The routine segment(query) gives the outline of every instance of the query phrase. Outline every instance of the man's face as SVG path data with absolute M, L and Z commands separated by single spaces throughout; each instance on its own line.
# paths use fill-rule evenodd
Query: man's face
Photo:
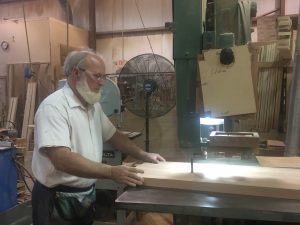
M 76 87 L 77 90 L 81 96 L 88 104 L 92 105 L 95 103 L 100 101 L 101 93 L 100 89 L 101 87 L 104 83 L 106 78 L 105 75 L 105 69 L 103 61 L 93 57 L 89 57 L 91 58 L 87 58 L 85 69 L 78 68 L 81 70 L 80 78 L 77 80 Z

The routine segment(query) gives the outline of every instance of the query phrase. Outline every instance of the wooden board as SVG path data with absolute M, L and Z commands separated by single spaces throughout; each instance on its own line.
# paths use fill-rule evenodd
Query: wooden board
M 277 29 L 276 20 L 277 16 L 275 15 L 270 15 L 272 16 L 267 16 L 261 17 L 257 19 L 257 41 L 262 42 L 262 41 L 266 41 L 277 40 Z
M 144 170 L 144 186 L 163 188 L 178 189 L 219 193 L 224 193 L 244 195 L 282 198 L 291 199 L 300 199 L 300 169 L 280 168 L 272 168 L 256 166 L 227 165 L 223 164 L 198 163 L 194 164 L 194 173 L 191 173 L 191 167 L 190 163 L 178 162 L 163 162 L 156 165 L 149 163 L 142 163 L 136 167 Z
M 16 113 L 17 111 L 18 99 L 17 97 L 14 97 L 10 98 L 10 99 L 8 111 L 7 118 L 6 128 L 14 127 L 15 125 Z
M 291 168 L 296 168 L 300 169 L 300 157 L 274 157 L 260 156 L 256 156 L 257 159 L 260 165 L 266 167 L 274 167 Z
M 212 131 L 209 137 L 209 141 L 208 145 L 210 146 L 231 147 L 252 148 L 257 148 L 259 145 L 259 134 L 256 132 L 234 132 L 216 131 Z
M 205 112 L 210 112 L 212 117 L 219 117 L 255 113 L 256 111 L 256 105 L 251 70 L 251 54 L 250 54 L 247 46 L 232 47 L 236 59 L 232 65 L 222 65 L 219 61 L 219 56 L 222 49 L 214 49 L 204 52 L 204 61 L 198 61 L 203 95 L 204 108 Z
M 34 119 L 35 101 L 36 95 L 36 91 L 37 83 L 35 82 L 29 82 L 27 88 L 27 93 L 25 106 L 23 122 L 21 138 L 25 138 L 29 144 L 30 138 L 31 140 L 32 129 L 29 125 L 33 125 Z

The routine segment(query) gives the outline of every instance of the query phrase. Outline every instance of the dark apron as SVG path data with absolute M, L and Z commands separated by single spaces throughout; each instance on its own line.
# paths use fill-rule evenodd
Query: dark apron
M 32 195 L 32 210 L 33 212 L 32 217 L 33 221 L 33 225 L 89 225 L 93 223 L 94 211 L 95 213 L 94 206 L 95 200 L 96 198 L 94 185 L 86 188 L 77 188 L 60 185 L 53 188 L 49 188 L 36 181 L 33 188 Z M 85 196 L 81 203 L 76 197 L 62 196 L 58 195 L 59 192 L 72 193 L 85 192 L 92 189 L 91 194 Z

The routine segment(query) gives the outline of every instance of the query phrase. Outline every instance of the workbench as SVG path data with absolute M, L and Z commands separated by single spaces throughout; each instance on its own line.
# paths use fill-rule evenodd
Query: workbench
M 0 219 L 1 225 L 32 225 L 32 209 L 31 202 L 30 200 L 11 208 L 4 212 L 0 213 Z
M 218 220 L 227 219 L 267 221 L 288 222 L 295 222 L 300 223 L 300 199 L 298 195 L 299 183 L 298 185 L 299 170 L 284 168 L 270 168 L 260 167 L 256 160 L 220 159 L 208 159 L 200 161 L 195 165 L 198 170 L 194 171 L 197 174 L 189 173 L 188 163 L 172 162 L 166 162 L 160 163 L 154 166 L 145 163 L 137 167 L 144 170 L 143 178 L 145 179 L 144 186 L 133 188 L 127 188 L 116 200 L 116 205 L 119 210 L 150 212 L 169 213 L 174 215 L 173 225 L 178 225 L 191 224 L 190 220 L 194 221 L 196 216 L 201 222 L 195 224 L 210 224 L 208 225 L 221 224 Z
M 175 215 L 174 220 L 174 224 L 181 224 L 181 223 L 176 222 L 176 215 L 185 215 L 220 218 L 227 218 L 245 220 L 280 221 L 278 222 L 300 222 L 300 200 L 295 200 L 275 198 L 237 195 L 233 194 L 222 194 L 203 192 L 197 192 L 178 190 L 147 188 L 137 187 L 139 188 L 129 188 L 116 199 L 116 205 L 118 209 L 133 211 L 169 213 Z M 185 220 L 182 224 L 188 224 Z

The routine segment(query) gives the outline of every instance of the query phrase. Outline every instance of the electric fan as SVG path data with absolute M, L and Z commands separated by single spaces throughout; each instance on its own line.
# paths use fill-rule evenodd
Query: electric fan
M 159 117 L 169 112 L 176 104 L 176 80 L 174 66 L 170 61 L 162 56 L 155 54 L 143 54 L 132 58 L 126 63 L 120 72 L 118 82 L 122 98 L 122 101 L 126 108 L 132 113 L 138 116 L 145 118 L 145 150 L 149 153 L 149 119 L 152 118 Z

